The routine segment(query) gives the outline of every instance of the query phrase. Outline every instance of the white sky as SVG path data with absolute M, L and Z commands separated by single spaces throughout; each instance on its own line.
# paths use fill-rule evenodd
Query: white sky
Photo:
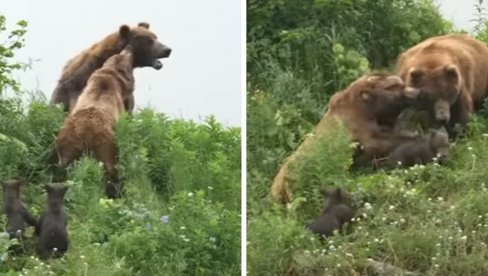
M 479 0 L 436 0 L 439 5 L 441 12 L 445 18 L 453 22 L 457 27 L 462 28 L 470 32 L 471 32 L 476 22 L 469 21 L 475 18 L 476 11 L 474 6 Z M 485 0 L 481 7 L 488 8 L 488 1 Z
M 221 122 L 229 126 L 239 126 L 241 101 L 240 93 L 241 67 L 241 19 L 240 0 L 177 0 L 142 0 L 134 1 L 108 0 L 58 1 L 20 0 L 1 0 L 0 5 L 0 12 L 6 16 L 9 27 L 22 18 L 29 22 L 25 48 L 17 53 L 17 58 L 25 63 L 29 58 L 40 61 L 34 62 L 33 69 L 26 72 L 20 72 L 16 75 L 25 90 L 41 89 L 49 99 L 65 63 L 76 54 L 116 30 L 122 24 L 134 25 L 141 21 L 150 22 L 150 29 L 157 34 L 161 42 L 170 46 L 173 50 L 170 58 L 162 60 L 164 67 L 159 71 L 149 68 L 135 69 L 136 87 L 135 93 L 136 107 L 150 106 L 173 117 L 192 119 L 199 122 L 212 113 Z

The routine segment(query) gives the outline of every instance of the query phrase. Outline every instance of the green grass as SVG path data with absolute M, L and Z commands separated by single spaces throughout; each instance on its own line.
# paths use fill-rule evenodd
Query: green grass
M 19 256 L 7 256 L 8 240 L 0 238 L 0 254 L 4 256 L 0 262 L 0 275 L 101 275 L 237 275 L 240 271 L 240 128 L 226 128 L 211 117 L 202 123 L 170 119 L 160 113 L 145 109 L 130 117 L 122 117 L 117 127 L 117 139 L 120 149 L 120 159 L 119 170 L 125 184 L 126 196 L 119 200 L 107 200 L 103 193 L 103 170 L 99 163 L 92 158 L 84 157 L 69 170 L 69 188 L 66 198 L 70 247 L 64 258 L 42 262 L 33 253 L 35 241 L 32 236 L 32 230 L 28 231 L 27 253 Z M 23 191 L 25 202 L 36 215 L 44 208 L 45 196 L 42 185 L 50 180 L 51 176 L 47 169 L 47 151 L 52 148 L 54 136 L 62 121 L 62 115 L 59 109 L 41 102 L 33 102 L 24 108 L 16 101 L 4 98 L 0 104 L 0 134 L 0 175 L 2 179 L 13 177 L 30 177 Z

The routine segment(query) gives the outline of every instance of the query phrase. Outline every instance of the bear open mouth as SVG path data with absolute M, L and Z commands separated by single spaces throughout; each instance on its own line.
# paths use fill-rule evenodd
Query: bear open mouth
M 154 60 L 152 64 L 152 67 L 157 70 L 160 70 L 163 66 L 162 62 L 161 62 L 158 60 Z

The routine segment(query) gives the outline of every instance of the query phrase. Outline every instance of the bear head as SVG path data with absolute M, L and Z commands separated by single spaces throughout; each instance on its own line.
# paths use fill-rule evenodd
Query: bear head
M 124 46 L 131 45 L 133 50 L 134 58 L 134 67 L 152 67 L 157 70 L 161 69 L 163 65 L 158 59 L 164 58 L 168 58 L 172 52 L 171 48 L 160 42 L 155 34 L 149 30 L 149 23 L 142 22 L 132 28 L 127 25 L 122 25 L 119 29 L 119 35 Z
M 432 151 L 436 154 L 436 158 L 441 162 L 443 162 L 447 160 L 449 156 L 450 147 L 448 134 L 445 128 L 441 127 L 440 129 L 431 129 L 429 135 L 429 145 Z
M 376 118 L 388 120 L 392 120 L 396 118 L 404 108 L 410 104 L 408 92 L 405 88 L 404 83 L 401 78 L 395 75 L 391 75 L 379 73 L 372 74 L 369 74 L 359 79 L 351 85 L 349 89 L 355 91 L 355 96 L 356 100 L 363 108 L 367 110 L 370 115 Z
M 450 118 L 450 108 L 456 101 L 461 91 L 461 76 L 458 67 L 452 64 L 439 65 L 441 66 L 418 68 L 412 68 L 410 69 L 406 78 L 406 82 L 410 89 L 415 89 L 418 93 L 418 99 L 426 109 L 432 111 L 435 119 L 438 123 L 445 124 L 449 122 Z

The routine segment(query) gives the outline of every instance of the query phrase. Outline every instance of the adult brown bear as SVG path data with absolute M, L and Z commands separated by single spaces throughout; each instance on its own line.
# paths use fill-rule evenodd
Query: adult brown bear
M 150 66 L 157 70 L 162 69 L 162 63 L 157 59 L 169 57 L 172 50 L 167 46 L 159 42 L 155 34 L 149 30 L 149 24 L 142 22 L 135 27 L 130 28 L 128 25 L 122 25 L 117 32 L 110 34 L 102 40 L 83 51 L 73 58 L 64 66 L 62 74 L 52 95 L 51 102 L 53 104 L 61 103 L 65 111 L 71 111 L 75 105 L 76 101 L 81 93 L 86 84 L 88 79 L 93 72 L 102 66 L 107 59 L 114 55 L 119 53 L 128 45 L 132 45 L 134 49 L 134 67 L 143 67 Z M 133 98 L 128 98 L 124 104 L 127 111 L 131 112 L 134 107 L 134 102 Z
M 114 128 L 121 114 L 125 110 L 124 103 L 128 97 L 132 96 L 134 85 L 133 69 L 135 65 L 135 50 L 129 44 L 122 52 L 109 58 L 100 69 L 96 70 L 89 78 L 87 84 L 76 103 L 71 113 L 67 116 L 55 142 L 56 148 L 59 158 L 60 166 L 64 169 L 85 152 L 93 153 L 95 158 L 102 162 L 106 171 L 107 177 L 105 189 L 106 195 L 110 198 L 120 197 L 122 192 L 122 186 L 119 180 L 116 168 L 117 158 L 117 149 Z
M 336 93 L 330 100 L 328 111 L 314 129 L 313 135 L 307 136 L 301 144 L 282 164 L 278 173 L 274 178 L 270 193 L 273 200 L 285 203 L 291 201 L 293 195 L 289 186 L 287 174 L 290 166 L 301 155 L 305 155 L 313 149 L 317 140 L 335 130 L 338 122 L 343 122 L 348 130 L 352 141 L 359 142 L 361 148 L 355 156 L 355 162 L 358 164 L 370 162 L 377 158 L 382 158 L 387 156 L 393 147 L 403 140 L 408 140 L 413 138 L 399 136 L 393 131 L 398 115 L 410 102 L 410 91 L 405 89 L 404 83 L 398 76 L 376 73 L 366 75 L 353 82 L 344 90 Z
M 481 108 L 488 89 L 488 46 L 464 34 L 449 34 L 430 38 L 409 49 L 400 56 L 397 65 L 397 73 L 405 82 L 408 87 L 415 88 L 419 93 L 418 97 L 422 101 L 438 123 L 445 125 L 451 137 L 456 137 L 461 130 L 465 128 L 471 113 Z

